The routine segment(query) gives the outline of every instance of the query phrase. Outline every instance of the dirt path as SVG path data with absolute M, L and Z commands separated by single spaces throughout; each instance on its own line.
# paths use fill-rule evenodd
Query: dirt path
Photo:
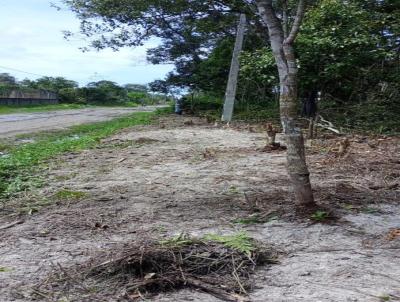
M 118 248 L 121 244 L 145 237 L 162 238 L 185 232 L 195 235 L 214 233 L 228 234 L 243 230 L 266 244 L 272 244 L 281 251 L 280 263 L 257 271 L 255 281 L 256 289 L 250 296 L 251 301 L 264 302 L 332 302 L 355 301 L 363 302 L 400 301 L 400 238 L 388 236 L 391 230 L 400 229 L 400 207 L 398 186 L 369 189 L 368 184 L 380 185 L 384 172 L 398 182 L 400 164 L 398 140 L 386 141 L 372 148 L 365 141 L 354 142 L 346 159 L 337 159 L 315 149 L 309 150 L 314 185 L 318 201 L 337 211 L 340 219 L 328 224 L 313 223 L 309 220 L 296 218 L 293 211 L 292 195 L 288 190 L 284 153 L 264 153 L 256 150 L 265 144 L 263 134 L 240 130 L 216 128 L 195 120 L 195 125 L 181 119 L 174 122 L 162 121 L 156 126 L 133 128 L 106 140 L 100 148 L 79 153 L 67 154 L 50 166 L 49 185 L 35 195 L 26 196 L 26 200 L 45 196 L 53 205 L 25 218 L 25 222 L 0 232 L 0 269 L 0 297 L 1 301 L 32 301 L 32 286 L 38 284 L 58 263 L 64 267 L 83 262 L 98 252 Z M 175 293 L 161 294 L 150 301 L 190 301 L 203 302 L 219 300 L 202 292 L 183 290 Z M 233 220 L 251 215 L 255 210 L 263 212 L 276 210 L 276 219 L 265 223 L 250 225 L 237 225 Z M 62 301 L 120 301 L 117 293 L 111 287 L 109 296 L 98 296 L 95 291 L 84 297 L 73 293 Z M 79 201 L 61 201 L 54 198 L 55 193 L 65 189 L 86 193 L 86 197 Z M 0 217 L 0 226 L 18 219 L 9 215 Z M 391 155 L 386 162 L 380 161 L 379 156 L 389 151 Z M 38 300 L 46 300 L 42 295 Z
M 0 115 L 0 138 L 11 137 L 17 134 L 28 133 L 49 130 L 57 130 L 64 129 L 74 125 L 109 120 L 116 117 L 134 112 L 153 111 L 158 107 L 155 106 L 146 106 L 148 107 L 125 108 L 87 108 L 83 109 L 61 110 L 51 111 L 47 112 L 27 113 L 12 114 Z

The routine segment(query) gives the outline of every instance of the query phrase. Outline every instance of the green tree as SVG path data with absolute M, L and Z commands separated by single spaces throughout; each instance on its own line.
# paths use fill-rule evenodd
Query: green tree
M 116 84 L 115 82 L 102 80 L 97 82 L 92 82 L 87 85 L 83 91 L 83 92 L 88 103 L 93 104 L 113 104 L 122 103 L 127 100 L 127 91 L 122 87 Z

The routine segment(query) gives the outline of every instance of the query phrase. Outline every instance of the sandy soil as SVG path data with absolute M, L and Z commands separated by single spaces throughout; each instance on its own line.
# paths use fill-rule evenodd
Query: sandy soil
M 74 125 L 109 120 L 122 115 L 134 112 L 154 111 L 156 107 L 154 106 L 146 106 L 148 107 L 125 108 L 88 108 L 82 109 L 60 110 L 44 112 L 11 114 L 0 115 L 0 138 L 11 137 L 17 134 L 28 133 L 50 130 L 57 130 L 64 129 Z
M 213 233 L 227 234 L 243 230 L 266 244 L 273 244 L 281 253 L 279 264 L 259 269 L 255 281 L 257 289 L 250 294 L 251 301 L 291 302 L 344 301 L 400 301 L 400 237 L 390 235 L 392 231 L 400 228 L 399 177 L 400 166 L 399 139 L 368 140 L 364 138 L 353 139 L 350 153 L 343 158 L 336 158 L 327 145 L 334 145 L 334 140 L 316 142 L 308 151 L 313 183 L 318 202 L 332 210 L 338 219 L 323 224 L 296 216 L 285 170 L 285 153 L 264 153 L 257 150 L 265 144 L 264 134 L 240 129 L 225 129 L 207 125 L 199 120 L 194 120 L 194 126 L 184 118 L 173 121 L 161 120 L 159 125 L 129 129 L 105 141 L 98 149 L 68 154 L 51 164 L 49 171 L 49 185 L 36 194 L 54 201 L 53 205 L 25 218 L 24 223 L 0 231 L 0 267 L 8 269 L 0 274 L 0 301 L 32 301 L 32 287 L 42 281 L 58 264 L 66 268 L 85 261 L 98 252 L 114 249 L 123 243 L 144 237 L 161 238 L 184 232 L 194 235 Z M 161 294 L 150 301 L 220 301 L 213 297 L 197 291 L 183 290 L 178 292 Z M 276 211 L 277 219 L 263 224 L 241 225 L 233 223 L 234 218 L 246 217 L 255 211 Z M 62 189 L 87 192 L 85 200 L 64 202 L 54 200 L 54 193 Z M 72 296 L 62 301 L 121 301 L 116 295 L 98 297 L 95 292 L 86 297 Z M 1 226 L 19 219 L 5 210 L 0 219 Z

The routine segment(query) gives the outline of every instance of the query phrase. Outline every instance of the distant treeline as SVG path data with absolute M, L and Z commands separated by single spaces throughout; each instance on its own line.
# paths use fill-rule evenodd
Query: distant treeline
M 90 83 L 83 87 L 79 87 L 77 82 L 61 77 L 42 77 L 36 80 L 32 80 L 26 79 L 19 81 L 13 76 L 7 73 L 0 73 L 0 96 L 7 96 L 13 91 L 29 92 L 37 90 L 45 90 L 51 92 L 57 93 L 60 103 L 67 103 L 105 105 L 148 105 L 168 102 L 168 95 L 154 91 L 148 85 L 132 84 L 128 84 L 121 86 L 114 82 L 104 80 Z

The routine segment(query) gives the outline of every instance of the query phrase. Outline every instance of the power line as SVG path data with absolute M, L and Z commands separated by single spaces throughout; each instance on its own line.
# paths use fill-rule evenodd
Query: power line
M 32 75 L 43 77 L 47 77 L 46 76 L 39 74 L 29 72 L 17 69 L 4 66 L 0 66 L 1 69 L 3 69 L 19 72 Z

